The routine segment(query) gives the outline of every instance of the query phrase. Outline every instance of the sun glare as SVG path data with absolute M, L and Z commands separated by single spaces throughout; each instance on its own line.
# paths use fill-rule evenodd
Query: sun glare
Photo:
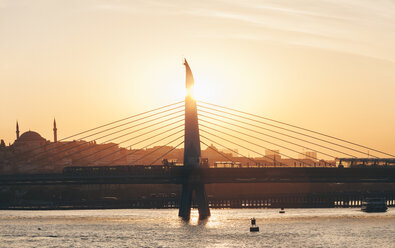
M 199 101 L 216 102 L 218 98 L 222 97 L 223 88 L 223 84 L 224 78 L 220 77 L 213 72 L 202 73 L 196 69 L 197 70 L 192 69 L 194 80 L 194 85 L 190 88 L 185 88 L 185 77 L 181 78 L 174 77 L 170 79 L 171 83 L 171 87 L 165 89 L 167 94 L 171 95 L 174 99 L 184 98 L 189 95 L 194 99 Z
M 196 100 L 213 102 L 217 98 L 221 96 L 221 95 L 218 89 L 220 82 L 216 82 L 215 78 L 202 78 L 198 77 L 195 81 L 195 85 L 193 89 L 193 95 Z
M 185 96 L 190 96 L 194 99 L 196 100 L 207 101 L 215 97 L 216 93 L 215 91 L 206 84 L 200 84 L 198 83 L 191 87 L 192 88 L 185 89 Z
M 196 96 L 195 91 L 195 87 L 193 86 L 189 87 L 191 88 L 186 88 L 185 91 L 185 96 L 190 96 L 194 99 L 196 99 L 195 96 Z

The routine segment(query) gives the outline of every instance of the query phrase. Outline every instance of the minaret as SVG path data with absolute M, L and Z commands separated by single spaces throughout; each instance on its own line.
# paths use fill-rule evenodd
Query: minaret
M 54 117 L 53 127 L 54 137 L 54 143 L 58 142 L 57 141 L 57 132 L 56 121 Z
M 16 123 L 16 135 L 17 139 L 19 139 L 19 135 L 20 133 L 19 129 L 18 120 Z

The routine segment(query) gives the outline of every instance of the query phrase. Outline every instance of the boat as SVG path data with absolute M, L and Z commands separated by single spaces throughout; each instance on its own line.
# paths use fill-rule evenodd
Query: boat
M 367 212 L 386 212 L 388 208 L 385 199 L 381 198 L 366 198 L 363 202 L 362 200 L 361 209 L 362 211 Z

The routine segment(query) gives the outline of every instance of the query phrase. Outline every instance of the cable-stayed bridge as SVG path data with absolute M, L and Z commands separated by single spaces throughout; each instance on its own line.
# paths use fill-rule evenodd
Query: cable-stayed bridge
M 187 96 L 185 100 L 171 104 L 115 121 L 69 136 L 55 143 L 48 144 L 17 154 L 14 159 L 19 166 L 34 164 L 43 168 L 58 166 L 59 161 L 70 160 L 61 173 L 53 174 L 29 174 L 0 176 L 0 185 L 57 185 L 80 184 L 182 184 L 182 191 L 179 216 L 189 218 L 192 198 L 195 193 L 201 219 L 209 216 L 210 212 L 204 185 L 215 183 L 309 182 L 342 183 L 395 183 L 395 155 L 369 147 L 319 132 L 257 115 L 206 102 L 196 101 L 193 97 L 193 74 L 185 60 Z M 180 159 L 176 162 L 170 160 L 177 152 Z M 131 148 L 121 150 L 119 146 Z M 317 155 L 323 158 L 317 160 Z M 203 153 L 201 147 L 205 148 Z

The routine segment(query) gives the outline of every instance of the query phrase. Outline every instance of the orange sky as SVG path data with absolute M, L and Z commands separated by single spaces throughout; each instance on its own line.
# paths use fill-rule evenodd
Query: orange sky
M 395 3 L 391 1 L 309 1 L 305 0 L 263 1 L 183 1 L 179 0 L 123 1 L 92 0 L 86 1 L 16 1 L 0 0 L 0 82 L 1 86 L 0 109 L 0 137 L 8 143 L 15 140 L 15 121 L 19 120 L 21 131 L 34 130 L 52 140 L 52 119 L 57 118 L 59 138 L 111 121 L 183 99 L 185 74 L 181 58 L 187 58 L 194 74 L 199 97 L 203 100 L 280 120 L 316 130 L 390 152 L 395 153 Z

